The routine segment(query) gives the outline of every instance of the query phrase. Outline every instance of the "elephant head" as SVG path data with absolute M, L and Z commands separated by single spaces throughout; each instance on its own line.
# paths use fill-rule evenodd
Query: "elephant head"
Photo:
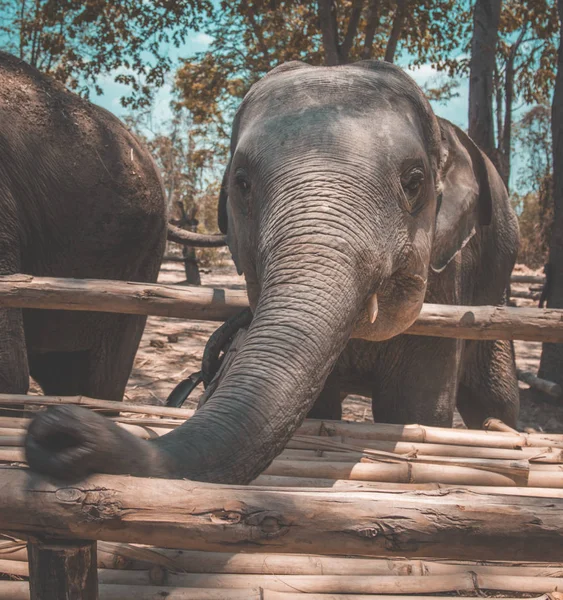
M 450 125 L 438 121 L 420 89 L 401 69 L 387 63 L 367 61 L 348 66 L 314 67 L 295 62 L 278 67 L 251 88 L 238 111 L 233 128 L 230 160 L 219 201 L 219 222 L 239 272 L 245 276 L 254 317 L 242 347 L 212 397 L 185 425 L 157 440 L 140 443 L 99 416 L 71 407 L 46 412 L 30 425 L 26 453 L 32 467 L 55 476 L 80 476 L 91 470 L 186 478 L 227 483 L 245 483 L 256 477 L 283 448 L 313 404 L 341 351 L 352 336 L 377 341 L 402 333 L 415 321 L 424 300 L 429 270 L 442 271 L 480 226 L 489 223 L 491 211 L 487 163 L 469 138 L 457 136 Z M 63 431 L 69 443 L 62 446 L 55 433 Z

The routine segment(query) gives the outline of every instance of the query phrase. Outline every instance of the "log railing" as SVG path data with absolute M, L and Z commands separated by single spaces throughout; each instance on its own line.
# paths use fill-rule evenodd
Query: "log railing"
M 150 315 L 212 321 L 222 321 L 239 312 L 248 305 L 246 294 L 243 290 L 237 290 L 100 280 L 83 280 L 34 277 L 27 275 L 0 276 L 0 307 L 89 311 Z M 406 333 L 417 335 L 466 339 L 515 339 L 544 342 L 563 342 L 563 310 L 482 306 L 458 306 L 425 304 L 416 322 Z
M 80 483 L 66 484 L 47 481 L 22 468 L 0 467 L 0 531 L 29 540 L 31 597 L 18 582 L 9 582 L 8 598 L 57 599 L 72 596 L 84 600 L 98 600 L 95 540 L 158 545 L 195 551 L 220 551 L 227 546 L 248 552 L 317 553 L 409 558 L 436 557 L 463 560 L 537 560 L 560 556 L 563 545 L 563 484 L 561 477 L 563 437 L 512 432 L 466 432 L 415 426 L 384 426 L 306 421 L 285 451 L 251 487 L 245 487 L 98 475 Z M 248 306 L 245 291 L 112 281 L 62 279 L 15 275 L 0 277 L 0 307 L 105 312 L 223 321 Z M 535 341 L 563 342 L 563 310 L 426 304 L 408 334 L 467 339 L 517 339 Z M 120 426 L 149 439 L 176 427 L 178 417 L 190 417 L 191 411 L 120 404 L 121 410 L 151 414 L 160 419 L 121 420 Z M 422 591 L 422 579 L 405 586 L 391 582 L 366 582 L 351 590 L 349 576 L 339 581 L 295 580 L 292 584 L 313 593 Z M 5 421 L 0 433 L 0 462 L 21 461 L 25 419 L 2 417 Z M 486 587 L 483 575 L 470 570 L 455 584 L 447 582 L 425 590 L 440 592 Z M 488 580 L 489 589 L 549 591 L 561 581 L 513 583 L 513 589 L 504 582 Z M 1 395 L 0 403 L 55 404 L 72 399 Z M 256 579 L 257 598 L 285 597 L 285 587 L 263 594 L 262 586 L 275 584 Z M 72 401 L 96 408 L 108 408 L 109 402 L 76 397 Z M 189 577 L 185 576 L 177 585 L 185 585 Z M 141 598 L 139 589 L 131 597 Z
M 529 561 L 561 558 L 563 499 L 481 493 L 458 488 L 434 491 L 337 490 L 301 488 L 215 485 L 189 481 L 173 481 L 97 474 L 80 483 L 67 484 L 48 481 L 24 469 L 2 468 L 0 472 L 0 530 L 12 535 L 138 543 L 192 550 L 222 551 L 228 546 L 247 552 L 319 553 L 389 557 L 398 555 L 409 558 L 436 557 L 456 559 Z

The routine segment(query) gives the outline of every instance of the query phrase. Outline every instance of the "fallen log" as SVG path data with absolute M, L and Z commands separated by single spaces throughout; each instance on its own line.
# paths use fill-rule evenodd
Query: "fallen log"
M 531 388 L 536 389 L 555 398 L 559 398 L 562 394 L 562 390 L 560 385 L 556 383 L 540 378 L 531 372 L 521 370 L 517 368 L 517 376 L 519 380 L 529 385 Z
M 417 492 L 339 491 L 277 488 L 265 489 L 243 486 L 225 486 L 178 480 L 173 481 L 119 476 L 94 476 L 83 482 L 70 485 L 50 482 L 26 470 L 2 467 L 0 494 L 0 530 L 11 535 L 38 535 L 147 544 L 172 548 L 218 551 L 235 543 L 238 550 L 247 552 L 279 551 L 290 553 L 307 552 L 372 556 L 439 557 L 476 560 L 545 560 L 546 556 L 559 556 L 563 542 L 560 514 L 563 509 L 562 499 L 485 494 L 455 490 Z
M 117 281 L 43 278 L 24 275 L 0 276 L 0 303 L 1 307 L 91 311 L 151 315 L 217 321 L 225 320 L 248 306 L 245 291 L 199 287 L 195 288 Z M 563 342 L 563 311 L 554 309 L 519 308 L 482 306 L 457 306 L 425 304 L 415 324 L 405 334 L 466 339 L 519 339 L 531 341 Z

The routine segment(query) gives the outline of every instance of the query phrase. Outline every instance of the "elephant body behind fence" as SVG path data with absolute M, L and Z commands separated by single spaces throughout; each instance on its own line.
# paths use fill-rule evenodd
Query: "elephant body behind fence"
M 514 425 L 518 410 L 518 393 L 511 344 L 504 342 L 475 342 L 401 335 L 418 316 L 423 301 L 451 304 L 502 304 L 519 243 L 517 222 L 500 177 L 489 160 L 461 130 L 436 117 L 419 87 L 401 69 L 386 63 L 365 60 L 352 66 L 316 67 L 294 62 L 279 66 L 251 88 L 236 115 L 231 142 L 231 155 L 219 202 L 219 222 L 239 272 L 245 275 L 253 319 L 243 342 L 211 397 L 183 426 L 151 443 L 137 440 L 100 416 L 72 406 L 48 411 L 31 424 L 27 440 L 27 455 L 32 468 L 54 475 L 107 471 L 239 483 L 252 481 L 282 449 L 306 415 L 339 417 L 341 394 L 357 390 L 372 396 L 376 420 L 450 425 L 456 403 L 469 425 L 480 426 L 484 417 L 497 416 Z M 72 435 L 81 430 L 71 454 L 49 443 L 58 432 Z M 108 465 L 108 452 L 120 458 Z
M 11 55 L 0 52 L 0 252 L 0 275 L 24 273 L 40 276 L 113 279 L 153 282 L 157 277 L 166 239 L 166 210 L 160 177 L 148 152 L 116 117 L 66 90 L 62 86 Z M 99 398 L 121 400 L 145 323 L 145 317 L 113 314 L 9 309 L 0 309 L 0 392 L 25 393 L 28 389 L 30 373 L 41 385 L 46 394 L 83 394 Z

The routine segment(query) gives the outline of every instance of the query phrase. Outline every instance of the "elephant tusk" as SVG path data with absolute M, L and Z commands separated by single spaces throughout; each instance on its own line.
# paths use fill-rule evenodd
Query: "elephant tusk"
M 368 300 L 367 308 L 369 317 L 372 324 L 374 323 L 377 317 L 378 313 L 378 303 L 377 294 L 373 293 Z

